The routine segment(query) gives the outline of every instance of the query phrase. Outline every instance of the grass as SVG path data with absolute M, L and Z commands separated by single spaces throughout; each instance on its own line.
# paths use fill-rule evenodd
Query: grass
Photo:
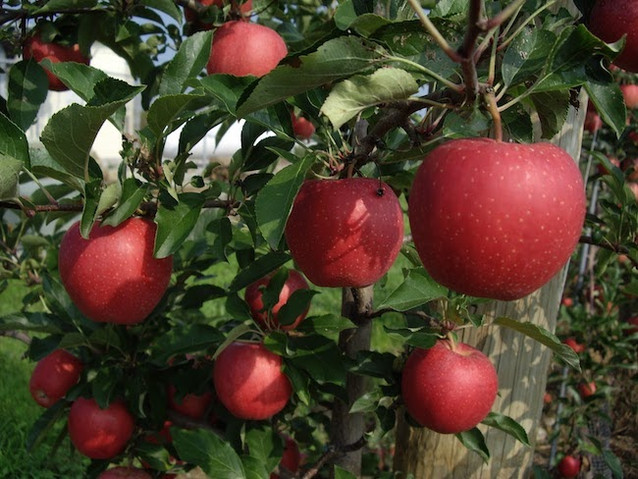
M 73 452 L 68 436 L 64 439 L 59 448 L 54 451 L 53 444 L 65 424 L 59 423 L 48 433 L 45 441 L 32 451 L 27 451 L 26 442 L 30 430 L 44 409 L 37 405 L 30 395 L 28 387 L 29 378 L 35 364 L 23 357 L 28 347 L 23 343 L 12 338 L 0 337 L 0 418 L 0 477 L 16 479 L 35 479 L 78 478 L 83 476 L 86 460 Z M 0 294 L 0 316 L 20 309 L 22 296 L 28 291 L 20 282 L 12 282 L 6 290 Z

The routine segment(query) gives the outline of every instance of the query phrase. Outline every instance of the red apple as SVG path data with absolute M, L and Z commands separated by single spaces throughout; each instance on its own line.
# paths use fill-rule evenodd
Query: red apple
M 303 184 L 295 200 L 285 228 L 285 236 L 292 256 L 299 268 L 311 282 L 318 286 L 337 287 L 362 287 L 372 284 L 378 280 L 390 269 L 400 250 L 403 239 L 403 214 L 397 197 L 389 186 L 377 179 L 367 178 L 351 178 L 336 180 L 310 180 Z
M 293 131 L 294 135 L 299 138 L 306 140 L 310 138 L 314 134 L 315 130 L 315 126 L 307 119 L 303 117 L 298 117 L 291 111 L 291 119 Z
M 281 411 L 286 405 L 292 393 L 290 381 L 282 371 L 282 358 L 266 349 L 264 345 L 259 343 L 236 342 L 232 343 L 221 352 L 215 361 L 213 375 L 215 390 L 220 401 L 235 417 L 242 419 L 260 420 L 267 419 Z
M 37 62 L 47 59 L 54 63 L 63 62 L 74 62 L 78 63 L 89 64 L 89 59 L 83 55 L 79 48 L 78 43 L 70 46 L 54 43 L 45 43 L 40 36 L 37 34 L 28 38 L 25 42 L 23 48 L 23 58 L 26 60 L 33 58 Z M 65 91 L 69 89 L 59 78 L 49 71 L 45 69 L 49 82 L 49 89 L 56 91 Z
M 563 343 L 568 346 L 575 352 L 578 354 L 583 352 L 587 349 L 586 348 L 585 346 L 577 342 L 575 338 L 571 337 L 564 339 Z
M 634 73 L 638 72 L 638 4 L 633 0 L 597 0 L 592 8 L 588 24 L 590 31 L 607 43 L 611 43 L 621 39 L 622 35 L 627 35 L 625 47 L 619 56 L 615 59 L 614 64 L 619 67 Z
M 210 57 L 207 66 L 208 74 L 222 73 L 237 76 L 244 76 L 251 75 L 260 77 L 265 75 L 275 68 L 278 64 L 288 53 L 286 45 L 282 37 L 274 30 L 262 25 L 241 21 L 231 21 L 224 24 L 214 33 Z
M 595 132 L 600 129 L 603 125 L 602 119 L 600 117 L 596 112 L 592 110 L 592 111 L 588 110 L 586 113 L 586 116 L 584 124 L 584 129 L 588 131 L 593 134 Z
M 543 398 L 543 400 L 544 404 L 548 405 L 552 403 L 553 401 L 553 397 L 549 392 L 545 392 Z
M 628 181 L 638 181 L 638 158 L 625 158 L 620 165 L 620 167 L 625 173 L 626 177 Z
M 573 478 L 577 477 L 580 471 L 581 463 L 580 458 L 570 455 L 566 455 L 560 462 L 558 466 L 559 472 L 563 478 Z
M 592 381 L 587 383 L 582 383 L 578 385 L 578 390 L 582 398 L 586 398 L 592 396 L 596 391 L 596 386 L 595 382 Z
M 628 84 L 619 85 L 627 108 L 630 109 L 634 109 L 638 107 L 638 85 Z
M 625 330 L 627 335 L 632 335 L 636 333 L 638 333 L 638 316 L 635 316 L 628 319 L 627 318 L 627 323 L 633 326 Z
M 182 400 L 176 398 L 176 388 L 172 385 L 168 385 L 168 395 L 169 407 L 173 410 L 183 415 L 196 420 L 203 418 L 213 400 L 213 396 L 212 392 L 208 391 L 201 394 L 186 394 L 180 399 Z
M 170 431 L 170 429 L 173 425 L 172 421 L 168 420 L 165 420 L 162 429 L 156 432 L 151 433 L 145 436 L 146 441 L 152 444 L 165 444 L 172 443 L 172 437 Z
M 285 440 L 285 444 L 282 458 L 279 464 L 279 468 L 283 468 L 292 475 L 298 471 L 301 463 L 301 455 L 297 443 L 292 438 L 288 437 Z M 270 475 L 270 479 L 279 479 L 279 474 L 271 473 Z
M 62 281 L 73 302 L 83 314 L 94 321 L 129 325 L 141 322 L 149 315 L 161 299 L 169 283 L 172 269 L 172 257 L 158 259 L 153 257 L 153 249 L 156 226 L 152 221 L 140 218 L 130 218 L 116 227 L 94 225 L 87 240 L 81 237 L 78 222 L 67 231 L 62 240 L 59 252 L 59 268 Z
M 112 402 L 106 409 L 101 409 L 95 400 L 79 397 L 71 406 L 68 418 L 68 430 L 71 441 L 79 452 L 92 459 L 109 459 L 121 453 L 125 448 L 133 433 L 135 425 L 133 417 L 123 402 L 119 401 Z
M 561 304 L 566 307 L 571 307 L 574 305 L 574 301 L 572 298 L 568 297 L 563 297 L 561 301 Z
M 602 163 L 599 163 L 597 167 L 597 172 L 602 175 L 609 174 L 612 172 L 606 168 Z M 621 164 L 619 160 L 617 158 L 613 157 L 608 157 L 609 160 L 611 164 L 615 166 L 620 168 Z
M 637 202 L 638 202 L 638 183 L 636 182 L 629 182 L 627 185 L 633 193 Z
M 458 292 L 473 296 L 504 300 L 514 300 L 524 297 L 542 286 L 552 278 L 568 260 L 578 243 L 584 220 L 586 199 L 580 171 L 570 156 L 563 149 L 548 143 L 523 145 L 483 139 L 461 139 L 449 141 L 432 150 L 422 163 L 414 179 L 409 200 L 409 217 L 415 246 L 426 269 L 437 282 Z
M 152 479 L 152 476 L 147 472 L 142 469 L 137 468 L 133 467 L 119 466 L 103 471 L 98 477 L 98 479 Z
M 64 350 L 58 349 L 46 356 L 38 362 L 32 373 L 29 384 L 30 393 L 36 402 L 40 405 L 47 408 L 51 406 L 60 399 L 65 396 L 69 389 L 77 383 L 83 369 L 83 363 L 75 356 Z
M 453 343 L 448 340 L 439 340 L 431 349 L 415 349 L 408 358 L 402 373 L 401 389 L 406 408 L 410 415 L 420 424 L 442 434 L 457 433 L 471 429 L 481 422 L 491 410 L 498 391 L 498 379 L 496 371 L 489 359 L 480 351 L 464 343 Z
M 288 331 L 296 328 L 305 317 L 309 309 L 297 317 L 295 321 L 289 325 L 281 326 L 278 320 L 278 313 L 281 308 L 295 291 L 302 289 L 308 289 L 309 285 L 301 274 L 294 270 L 289 270 L 288 276 L 281 290 L 278 301 L 273 307 L 270 315 L 268 311 L 264 311 L 264 306 L 262 298 L 263 294 L 262 288 L 268 285 L 272 276 L 272 274 L 253 283 L 246 288 L 245 299 L 249 306 L 252 317 L 261 327 L 267 330 L 278 329 L 282 329 Z

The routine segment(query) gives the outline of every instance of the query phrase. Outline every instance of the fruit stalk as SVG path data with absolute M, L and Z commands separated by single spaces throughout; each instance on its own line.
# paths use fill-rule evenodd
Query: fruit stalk
M 349 413 L 350 406 L 368 390 L 368 382 L 364 376 L 348 373 L 346 379 L 346 388 L 349 400 L 347 405 L 337 398 L 334 403 L 332 412 L 331 435 L 331 442 L 337 451 L 344 451 L 334 462 L 338 465 L 359 477 L 361 473 L 361 461 L 362 453 L 361 448 L 353 450 L 349 446 L 358 442 L 363 436 L 365 432 L 365 419 L 363 413 Z M 371 332 L 371 321 L 370 316 L 373 304 L 373 285 L 362 288 L 343 288 L 342 293 L 342 316 L 346 317 L 355 323 L 358 327 L 341 331 L 339 339 L 339 349 L 350 358 L 356 358 L 358 351 L 370 350 Z

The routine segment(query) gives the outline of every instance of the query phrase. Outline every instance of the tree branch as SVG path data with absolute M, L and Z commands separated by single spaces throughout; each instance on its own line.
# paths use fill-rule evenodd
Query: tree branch
M 20 341 L 27 345 L 31 345 L 31 337 L 26 334 L 26 333 L 19 331 L 7 330 L 9 331 L 0 331 L 0 336 L 2 336 L 12 338 Z
M 638 262 L 636 261 L 629 255 L 630 251 L 628 248 L 620 244 L 604 243 L 596 241 L 593 237 L 584 235 L 579 238 L 579 243 L 588 244 L 596 246 L 613 252 L 619 254 L 627 255 L 627 257 L 636 269 L 638 267 Z

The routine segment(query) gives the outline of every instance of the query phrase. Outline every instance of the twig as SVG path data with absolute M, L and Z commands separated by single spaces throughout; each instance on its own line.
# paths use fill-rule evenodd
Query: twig
M 27 345 L 31 345 L 31 337 L 29 336 L 25 333 L 20 331 L 9 330 L 7 331 L 0 331 L 0 336 L 2 336 L 12 338 L 20 341 Z
M 638 262 L 636 261 L 629 255 L 630 251 L 628 248 L 622 245 L 609 243 L 602 243 L 595 240 L 590 236 L 584 235 L 579 238 L 579 243 L 587 244 L 592 245 L 614 252 L 614 253 L 627 255 L 628 259 L 630 260 L 634 267 L 638 268 Z
M 314 466 L 309 469 L 302 477 L 302 479 L 309 479 L 314 478 L 325 464 L 332 461 L 337 457 L 345 453 L 358 450 L 365 446 L 366 442 L 366 438 L 362 436 L 359 440 L 354 443 L 338 448 L 333 445 L 329 445 L 323 455 L 319 459 Z
M 456 63 L 460 63 L 461 59 L 458 53 L 449 45 L 447 41 L 430 20 L 421 7 L 419 0 L 408 0 L 411 6 L 419 18 L 419 19 L 428 33 L 432 36 L 435 41 L 449 58 Z

